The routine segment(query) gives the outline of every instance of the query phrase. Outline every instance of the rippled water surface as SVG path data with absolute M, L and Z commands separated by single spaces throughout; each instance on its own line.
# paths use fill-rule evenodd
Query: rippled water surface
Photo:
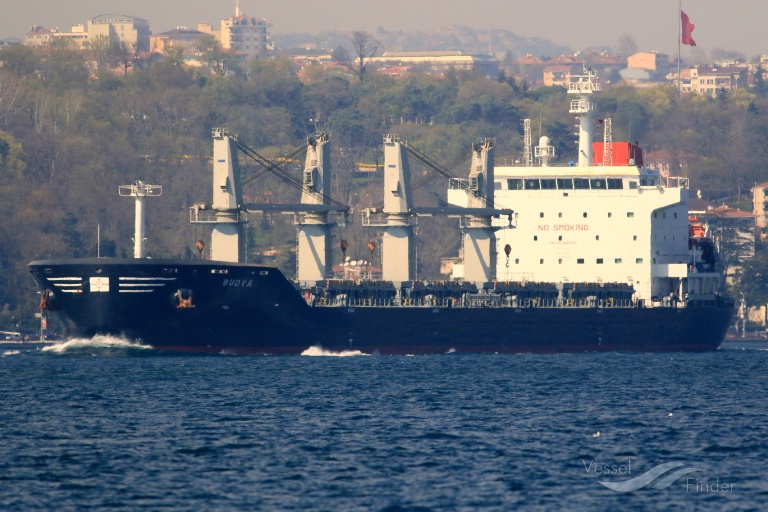
M 448 355 L 408 357 L 332 357 L 314 350 L 301 357 L 194 356 L 156 352 L 111 339 L 93 339 L 41 349 L 30 345 L 0 346 L 0 510 L 330 510 L 765 510 L 768 494 L 768 342 L 727 342 L 718 352 L 703 354 Z M 674 470 L 663 471 L 653 480 L 650 471 L 664 463 L 678 463 Z M 600 482 L 634 488 L 623 492 L 613 491 Z

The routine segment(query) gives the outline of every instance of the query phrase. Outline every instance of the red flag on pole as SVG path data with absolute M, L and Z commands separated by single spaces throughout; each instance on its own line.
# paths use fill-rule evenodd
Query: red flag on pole
M 682 44 L 693 46 L 696 46 L 696 43 L 692 37 L 692 32 L 696 26 L 691 23 L 687 14 L 681 10 L 681 21 L 682 25 L 681 40 Z

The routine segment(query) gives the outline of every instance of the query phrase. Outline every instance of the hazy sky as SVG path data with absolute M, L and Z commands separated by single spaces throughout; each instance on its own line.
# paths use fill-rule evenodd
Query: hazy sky
M 615 46 L 622 35 L 632 35 L 641 51 L 657 50 L 676 55 L 679 19 L 677 0 L 483 0 L 470 7 L 466 0 L 332 0 L 325 2 L 314 0 L 270 1 L 240 0 L 241 11 L 248 15 L 267 18 L 273 34 L 300 32 L 318 33 L 327 30 L 365 30 L 373 33 L 380 26 L 388 30 L 430 31 L 440 27 L 462 24 L 477 29 L 504 28 L 523 36 L 538 36 L 576 49 L 600 45 Z M 221 18 L 234 14 L 236 0 L 0 0 L 0 39 L 22 37 L 32 24 L 63 30 L 101 14 L 126 14 L 148 19 L 152 33 L 160 33 L 182 25 L 194 29 L 199 21 L 217 24 Z M 768 39 L 765 35 L 765 21 L 768 17 L 768 0 L 685 0 L 682 7 L 696 27 L 693 34 L 699 49 L 707 51 L 717 48 L 740 51 L 748 57 L 768 53 Z M 683 56 L 690 50 L 683 47 Z

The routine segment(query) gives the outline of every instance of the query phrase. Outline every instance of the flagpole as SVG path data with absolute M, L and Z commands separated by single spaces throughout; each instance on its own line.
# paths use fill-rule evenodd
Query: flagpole
M 679 0 L 679 6 L 677 19 L 678 31 L 678 57 L 677 61 L 678 73 L 678 97 L 681 98 L 681 50 L 682 28 L 681 17 L 682 9 L 681 4 L 682 0 Z

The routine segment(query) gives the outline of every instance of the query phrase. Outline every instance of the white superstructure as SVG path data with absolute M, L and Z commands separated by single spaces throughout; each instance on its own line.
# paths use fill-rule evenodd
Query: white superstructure
M 508 281 L 564 283 L 626 283 L 634 286 L 636 299 L 668 303 L 688 298 L 710 298 L 720 290 L 720 275 L 715 266 L 689 238 L 688 207 L 689 190 L 687 179 L 661 176 L 658 171 L 634 165 L 633 146 L 623 143 L 628 150 L 625 165 L 609 165 L 617 162 L 617 155 L 612 155 L 606 165 L 593 165 L 592 128 L 595 122 L 589 95 L 600 89 L 593 74 L 584 73 L 569 90 L 577 96 L 571 100 L 571 112 L 578 114 L 580 123 L 579 165 L 554 166 L 550 160 L 554 153 L 548 149 L 548 139 L 543 139 L 536 151 L 540 166 L 495 166 L 495 204 L 497 208 L 513 208 L 517 215 L 516 228 L 510 229 L 495 221 L 499 229 L 496 233 L 497 281 Z M 448 202 L 462 207 L 467 204 L 467 193 L 457 188 L 448 191 Z M 599 160 L 603 160 L 608 152 L 601 149 Z M 510 249 L 507 257 L 505 249 L 508 244 Z

